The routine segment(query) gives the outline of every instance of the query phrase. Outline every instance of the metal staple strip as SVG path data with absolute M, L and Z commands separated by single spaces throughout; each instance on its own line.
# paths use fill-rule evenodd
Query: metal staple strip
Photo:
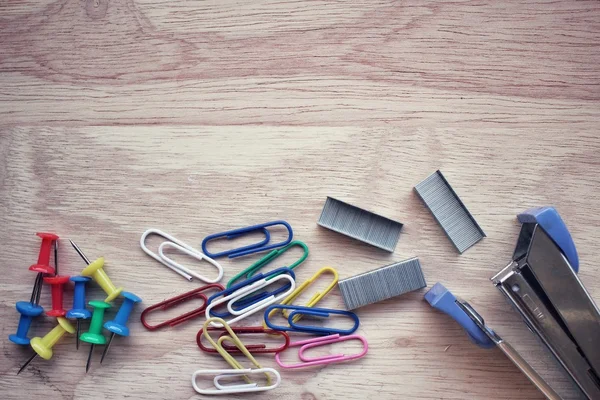
M 413 291 L 423 288 L 427 286 L 418 258 L 411 258 L 351 277 L 339 281 L 338 285 L 347 310 L 352 310 L 363 306 L 381 301 Z
M 459 252 L 462 253 L 486 236 L 484 232 L 467 209 L 440 171 L 438 170 L 414 187 L 414 189 L 432 213 L 435 218 Z
M 328 196 L 317 224 L 321 226 L 388 251 L 393 252 L 399 239 L 400 234 L 403 224 L 398 222 L 341 201 Z

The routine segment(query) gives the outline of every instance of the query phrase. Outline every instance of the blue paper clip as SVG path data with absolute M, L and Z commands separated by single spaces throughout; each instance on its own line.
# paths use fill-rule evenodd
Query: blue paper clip
M 226 296 L 245 286 L 249 285 L 259 280 L 281 274 L 289 274 L 295 281 L 295 274 L 290 268 L 282 267 L 271 271 L 265 274 L 260 273 L 247 280 L 243 281 L 215 294 L 208 299 L 207 306 L 216 299 L 222 296 Z M 271 296 L 275 296 L 289 289 L 290 285 L 288 284 L 271 291 L 262 292 L 256 295 L 251 295 L 234 303 L 236 305 L 238 310 L 247 308 L 249 306 Z M 231 313 L 227 312 L 218 312 L 214 309 L 209 312 L 211 316 L 222 318 L 227 318 L 231 316 Z
M 546 206 L 542 207 L 529 209 L 517 215 L 519 222 L 524 223 L 536 223 L 545 231 L 561 250 L 567 259 L 573 270 L 577 273 L 579 269 L 579 260 L 577 251 L 573 240 L 568 229 L 555 208 Z
M 284 246 L 290 243 L 293 238 L 293 231 L 291 226 L 286 221 L 280 220 L 270 222 L 232 230 L 220 233 L 212 234 L 204 238 L 201 245 L 204 254 L 212 258 L 216 258 L 226 256 L 233 258 L 255 253 L 265 251 Z M 207 249 L 207 243 L 212 240 L 220 238 L 224 238 L 230 240 L 255 231 L 261 231 L 266 237 L 260 242 L 237 248 L 216 253 L 210 253 Z M 281 242 L 269 245 L 270 237 L 270 232 L 266 228 L 275 225 L 284 225 L 288 231 L 288 238 Z
M 436 283 L 425 295 L 425 299 L 429 302 L 431 306 L 447 314 L 455 320 L 465 330 L 469 337 L 474 343 L 483 348 L 493 348 L 495 344 L 486 334 L 483 330 L 478 327 L 474 322 L 457 303 L 457 298 L 447 289 L 440 283 Z
M 290 331 L 312 333 L 323 335 L 330 335 L 334 334 L 347 335 L 354 333 L 358 329 L 360 322 L 358 317 L 355 313 L 348 311 L 332 309 L 286 305 L 279 304 L 270 306 L 265 309 L 264 317 L 266 325 L 273 330 L 284 331 Z M 301 316 L 307 316 L 323 318 L 328 318 L 331 314 L 347 316 L 354 321 L 354 326 L 349 329 L 342 329 L 303 325 L 293 321 L 296 315 Z M 286 310 L 291 310 L 287 318 L 289 326 L 281 326 L 273 324 L 269 319 L 270 312 L 277 309 Z

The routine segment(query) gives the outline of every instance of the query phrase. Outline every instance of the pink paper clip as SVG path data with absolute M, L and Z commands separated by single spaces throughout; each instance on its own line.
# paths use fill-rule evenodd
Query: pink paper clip
M 367 341 L 363 336 L 355 335 L 340 336 L 339 334 L 332 335 L 299 341 L 290 343 L 289 348 L 301 346 L 297 354 L 302 362 L 295 364 L 291 364 L 287 365 L 282 363 L 280 359 L 281 352 L 276 353 L 275 360 L 280 367 L 290 369 L 301 368 L 318 365 L 323 365 L 347 361 L 357 359 L 366 355 L 368 351 L 368 345 Z M 360 340 L 363 344 L 363 348 L 361 352 L 356 354 L 351 355 L 337 354 L 311 358 L 304 355 L 304 352 L 312 348 L 329 344 L 346 341 L 348 340 Z

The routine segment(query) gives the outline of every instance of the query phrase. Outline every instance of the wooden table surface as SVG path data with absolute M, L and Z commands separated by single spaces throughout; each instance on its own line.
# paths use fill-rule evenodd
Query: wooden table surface
M 514 345 L 566 398 L 578 398 L 570 383 L 488 279 L 509 261 L 519 229 L 515 214 L 531 206 L 555 205 L 568 225 L 581 254 L 581 279 L 595 300 L 600 300 L 600 193 L 600 3 L 596 1 L 310 1 L 22 0 L 1 2 L 0 11 L 0 273 L 2 335 L 0 361 L 0 397 L 10 399 L 106 398 L 175 399 L 198 398 L 189 383 L 193 370 L 228 366 L 220 358 L 200 353 L 194 339 L 203 319 L 179 327 L 149 333 L 138 322 L 141 308 L 196 287 L 145 255 L 139 248 L 140 235 L 150 227 L 160 228 L 197 247 L 207 234 L 277 219 L 286 219 L 310 249 L 310 257 L 296 272 L 302 281 L 324 266 L 336 266 L 342 278 L 418 255 L 429 286 L 439 281 L 472 303 L 496 331 Z M 279 389 L 251 397 L 269 399 L 543 399 L 525 377 L 497 350 L 483 350 L 472 344 L 458 325 L 423 301 L 423 290 L 359 309 L 360 333 L 369 338 L 369 355 L 355 362 L 299 371 L 282 371 L 283 382 Z M 26 269 L 36 261 L 40 243 L 36 231 L 53 231 L 60 235 L 60 273 L 76 275 L 84 265 L 65 239 L 73 238 L 90 258 L 106 256 L 106 269 L 115 283 L 139 295 L 145 302 L 132 313 L 130 338 L 116 337 L 102 367 L 98 348 L 89 374 L 84 371 L 88 344 L 76 351 L 73 336 L 57 344 L 52 361 L 37 359 L 19 377 L 15 373 L 31 352 L 8 341 L 18 322 L 14 302 L 28 299 L 35 275 Z M 439 167 L 489 236 L 459 256 L 411 188 Z M 405 223 L 396 251 L 390 254 L 319 227 L 315 224 L 328 194 Z M 256 256 L 224 261 L 225 281 L 260 257 Z M 41 336 L 56 323 L 45 316 L 32 324 L 31 335 Z M 343 304 L 336 288 L 322 305 L 341 308 Z M 103 293 L 93 284 L 87 298 L 103 299 Z M 44 287 L 42 306 L 50 308 L 49 291 Z M 275 366 L 273 358 L 262 356 L 263 366 Z

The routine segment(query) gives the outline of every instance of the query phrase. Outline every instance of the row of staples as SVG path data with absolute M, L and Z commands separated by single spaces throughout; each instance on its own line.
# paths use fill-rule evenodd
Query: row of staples
M 220 394 L 265 391 L 277 387 L 281 381 L 280 373 L 272 368 L 264 368 L 254 359 L 254 354 L 274 354 L 274 360 L 280 368 L 293 369 L 350 361 L 365 356 L 368 350 L 368 343 L 364 337 L 354 334 L 360 323 L 357 315 L 349 311 L 314 307 L 338 285 L 338 273 L 333 267 L 324 267 L 302 284 L 297 285 L 294 269 L 301 265 L 308 257 L 309 251 L 305 243 L 293 239 L 292 227 L 284 220 L 266 223 L 207 236 L 202 243 L 203 253 L 168 234 L 156 229 L 149 229 L 141 237 L 140 244 L 143 251 L 156 260 L 189 280 L 196 278 L 209 284 L 148 307 L 141 314 L 141 322 L 147 329 L 152 331 L 168 326 L 175 326 L 195 318 L 205 316 L 206 320 L 196 337 L 197 346 L 205 352 L 220 355 L 233 369 L 197 370 L 192 377 L 192 384 L 195 390 L 202 394 Z M 223 267 L 214 259 L 226 256 L 232 258 L 263 251 L 269 251 L 266 255 L 236 275 L 224 286 L 218 283 L 223 277 Z M 198 260 L 205 260 L 217 269 L 215 279 L 208 278 L 176 262 L 165 254 L 165 248 L 175 249 Z M 265 236 L 262 240 L 254 244 L 226 251 L 211 253 L 207 248 L 208 242 L 218 239 L 232 239 L 251 232 L 260 232 Z M 347 355 L 339 354 L 316 357 L 307 356 L 306 352 L 312 348 L 355 339 L 361 343 L 361 350 L 355 354 Z M 180 316 L 154 324 L 148 322 L 149 313 L 165 310 L 185 302 L 201 300 L 201 306 Z M 290 265 L 265 272 L 259 271 L 293 247 L 299 247 L 302 251 L 302 256 Z M 324 275 L 331 275 L 332 279 L 323 290 L 313 294 L 304 306 L 293 305 L 294 301 Z M 345 317 L 352 322 L 352 327 L 344 329 L 332 326 L 316 326 L 307 322 L 316 318 L 331 323 L 333 316 Z M 238 336 L 263 336 L 282 339 L 276 345 L 269 347 L 263 343 L 245 345 Z M 270 244 L 271 232 L 267 229 L 275 225 L 282 225 L 288 230 L 288 238 L 278 243 Z M 263 326 L 230 326 L 261 312 L 264 318 Z M 150 251 L 145 242 L 148 236 L 154 234 L 166 239 L 158 247 L 157 252 Z M 289 364 L 282 361 L 282 354 L 289 348 L 298 348 L 297 356 L 300 362 Z M 253 365 L 247 368 L 234 358 L 234 353 L 244 355 Z M 313 338 L 291 341 L 290 333 L 318 335 Z M 211 379 L 214 387 L 208 389 L 199 387 L 198 380 L 202 378 Z M 285 319 L 286 323 L 275 323 L 272 318 L 281 314 Z M 236 377 L 244 380 L 234 384 L 229 381 Z

